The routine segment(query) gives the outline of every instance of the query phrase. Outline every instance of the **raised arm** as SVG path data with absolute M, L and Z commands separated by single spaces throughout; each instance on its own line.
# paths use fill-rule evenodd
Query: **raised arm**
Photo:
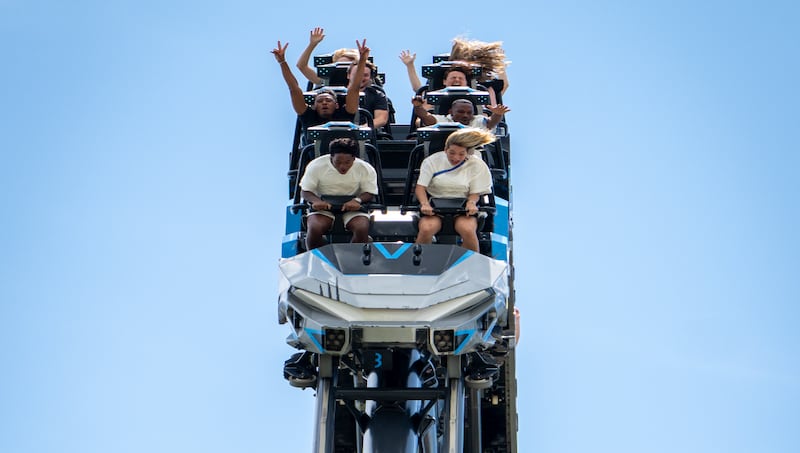
M 415 63 L 416 53 L 411 54 L 409 50 L 400 51 L 401 53 L 399 57 L 406 67 L 408 75 L 409 80 L 413 90 L 416 93 L 422 85 L 418 75 L 415 68 Z
M 505 93 L 508 88 L 510 84 L 507 73 L 507 68 L 511 61 L 506 61 L 506 62 L 504 66 L 501 71 L 498 72 L 497 77 L 504 82 L 503 87 L 500 92 L 501 95 Z
M 360 85 L 360 77 L 352 77 L 349 82 L 346 96 L 345 109 L 348 113 L 353 114 L 357 112 L 359 107 Z M 362 42 L 356 41 L 356 43 L 359 53 L 359 60 L 357 65 L 356 74 L 363 74 L 363 71 L 366 66 L 366 62 L 369 56 L 370 50 L 366 45 L 366 38 Z
M 425 126 L 429 126 L 437 123 L 437 119 L 430 113 L 425 109 L 424 104 L 424 98 L 419 95 L 412 98 L 413 110 L 414 114 L 419 118 L 421 123 Z
M 316 47 L 325 37 L 323 28 L 319 27 L 315 27 L 310 33 L 309 43 L 299 57 L 296 66 L 307 79 L 315 85 L 321 84 L 322 80 L 317 75 L 315 70 L 309 66 L 309 62 L 312 52 Z
M 285 52 L 289 43 L 286 43 L 282 48 L 280 40 L 279 42 L 278 40 L 277 47 L 271 51 L 279 64 L 284 79 L 289 89 L 293 108 L 298 115 L 300 115 L 304 113 L 308 107 L 304 99 L 303 92 L 297 80 L 291 71 L 285 57 Z
M 487 129 L 492 130 L 502 120 L 504 115 L 510 111 L 510 108 L 502 104 L 499 104 L 487 107 L 492 113 L 488 119 L 486 125 Z

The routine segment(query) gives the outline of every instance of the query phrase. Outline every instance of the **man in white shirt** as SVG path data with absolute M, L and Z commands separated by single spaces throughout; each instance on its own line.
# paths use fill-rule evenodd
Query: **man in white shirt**
M 329 148 L 331 154 L 318 157 L 309 163 L 300 182 L 303 198 L 313 207 L 307 218 L 306 246 L 308 251 L 326 244 L 324 236 L 331 228 L 335 219 L 335 214 L 331 212 L 332 204 L 328 201 L 323 200 L 323 196 L 352 196 L 353 198 L 343 204 L 341 210 L 345 228 L 353 234 L 352 242 L 365 243 L 369 241 L 369 215 L 362 210 L 362 204 L 369 202 L 378 192 L 376 171 L 370 164 L 357 157 L 358 146 L 355 140 L 348 138 L 341 138 L 331 141 Z
M 475 115 L 474 111 L 475 107 L 471 101 L 467 99 L 457 99 L 452 102 L 448 115 L 444 115 L 432 114 L 423 107 L 424 100 L 421 96 L 417 96 L 412 99 L 415 114 L 419 117 L 424 126 L 428 126 L 442 122 L 457 122 L 466 126 L 486 130 L 492 132 L 497 125 L 503 118 L 504 114 L 511 110 L 502 104 L 487 107 L 493 114 L 489 117 L 483 114 Z

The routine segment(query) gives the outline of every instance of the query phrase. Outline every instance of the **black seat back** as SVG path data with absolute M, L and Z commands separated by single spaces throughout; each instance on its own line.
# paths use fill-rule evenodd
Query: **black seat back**
M 436 114 L 446 115 L 449 111 L 454 101 L 460 99 L 465 99 L 469 101 L 473 104 L 473 112 L 476 114 L 483 114 L 479 106 L 485 105 L 490 103 L 490 97 L 489 92 L 466 87 L 447 87 L 440 90 L 427 92 L 424 97 L 428 103 L 435 106 Z
M 301 202 L 301 190 L 299 185 L 307 165 L 313 159 L 329 153 L 329 145 L 332 140 L 339 138 L 351 138 L 357 141 L 359 148 L 359 158 L 368 162 L 373 166 L 377 174 L 379 193 L 369 208 L 385 210 L 383 183 L 381 168 L 380 155 L 376 147 L 369 141 L 372 136 L 372 129 L 364 126 L 358 126 L 349 122 L 330 122 L 324 125 L 308 128 L 307 137 L 314 142 L 308 144 L 301 150 L 294 174 L 294 189 L 292 194 L 295 210 L 306 209 Z M 293 177 L 290 170 L 290 179 Z
M 453 61 L 438 61 L 433 64 L 423 65 L 421 70 L 423 78 L 427 79 L 427 84 L 430 90 L 438 90 L 444 88 L 444 81 L 447 70 L 455 66 L 467 66 L 470 70 L 467 78 L 468 86 L 472 88 L 476 88 L 475 83 L 482 78 L 482 70 L 479 65 Z
M 459 123 L 437 123 L 437 124 L 417 129 L 417 144 L 412 150 L 409 156 L 404 192 L 404 198 L 401 207 L 401 213 L 416 209 L 418 203 L 414 192 L 419 174 L 420 166 L 423 160 L 431 154 L 444 150 L 444 145 L 449 135 L 453 132 L 465 127 Z

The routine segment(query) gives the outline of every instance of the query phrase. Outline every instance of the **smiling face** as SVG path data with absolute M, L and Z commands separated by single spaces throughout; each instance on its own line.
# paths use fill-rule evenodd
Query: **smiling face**
M 462 72 L 458 70 L 452 70 L 448 72 L 443 82 L 445 87 L 458 86 L 467 86 L 467 79 L 466 75 Z
M 454 144 L 450 144 L 445 151 L 447 157 L 450 164 L 454 166 L 460 164 L 466 159 L 468 155 L 467 148 L 459 145 Z

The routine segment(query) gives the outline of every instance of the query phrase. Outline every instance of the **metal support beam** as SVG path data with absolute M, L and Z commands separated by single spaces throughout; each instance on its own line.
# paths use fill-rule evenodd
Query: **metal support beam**
M 469 453 L 482 453 L 482 429 L 481 408 L 481 404 L 483 392 L 481 389 L 470 389 L 470 393 L 469 398 L 470 402 L 469 407 L 469 437 L 470 441 L 469 448 Z

